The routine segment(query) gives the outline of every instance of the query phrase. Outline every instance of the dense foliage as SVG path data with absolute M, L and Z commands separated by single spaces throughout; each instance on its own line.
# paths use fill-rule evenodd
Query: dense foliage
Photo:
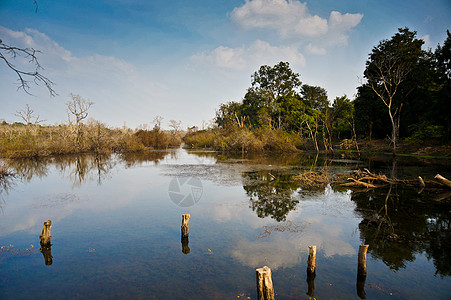
M 401 28 L 390 39 L 384 40 L 374 47 L 369 55 L 364 73 L 364 83 L 357 88 L 358 92 L 356 97 L 352 102 L 347 96 L 337 97 L 330 103 L 325 88 L 301 83 L 299 74 L 292 71 L 288 62 L 281 62 L 274 66 L 263 66 L 251 76 L 251 84 L 241 102 L 232 101 L 222 104 L 216 112 L 216 128 L 205 131 L 188 134 L 185 141 L 194 146 L 211 147 L 224 150 L 253 151 L 271 149 L 291 151 L 304 147 L 330 151 L 337 145 L 347 148 L 358 147 L 357 139 L 389 139 L 394 153 L 400 140 L 418 144 L 425 142 L 445 143 L 449 142 L 451 131 L 450 109 L 451 101 L 451 34 L 447 30 L 447 40 L 434 51 L 422 49 L 424 41 L 415 37 L 417 33 L 406 28 Z

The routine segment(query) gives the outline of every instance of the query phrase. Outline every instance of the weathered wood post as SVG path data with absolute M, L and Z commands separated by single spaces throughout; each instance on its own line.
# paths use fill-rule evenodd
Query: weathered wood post
M 366 256 L 369 245 L 366 245 L 362 244 L 359 246 L 358 261 L 357 280 L 356 287 L 358 296 L 362 299 L 366 299 L 365 286 L 366 277 L 367 273 L 366 262 Z
M 182 217 L 182 221 L 181 232 L 182 238 L 184 237 L 188 237 L 189 233 L 189 224 L 190 214 L 183 214 Z
M 274 290 L 271 275 L 271 271 L 269 267 L 265 266 L 261 268 L 256 269 L 256 275 L 258 300 L 274 300 Z
M 182 253 L 185 254 L 189 254 L 190 252 L 189 243 L 189 239 L 187 235 L 186 237 L 182 237 L 181 241 L 182 245 Z
M 52 224 L 51 220 L 48 220 L 44 222 L 44 227 L 40 236 L 40 242 L 41 246 L 50 246 L 51 244 L 51 230 Z
M 46 246 L 42 245 L 44 246 L 41 246 L 40 252 L 43 254 L 45 262 L 45 265 L 52 265 L 53 261 L 53 258 L 51 252 L 51 245 Z
M 311 297 L 314 297 L 314 293 L 315 287 L 314 282 L 316 275 L 316 261 L 315 263 L 316 257 L 316 246 L 309 246 L 309 252 L 307 270 L 307 278 L 308 290 L 307 295 Z
M 40 242 L 41 248 L 40 250 L 44 257 L 45 263 L 45 265 L 52 265 L 52 258 L 53 258 L 51 254 L 51 230 L 52 224 L 51 220 L 48 220 L 44 222 L 44 226 L 42 232 L 40 236 Z
M 359 246 L 358 261 L 358 267 L 357 276 L 360 277 L 366 277 L 367 273 L 366 262 L 366 256 L 369 245 L 366 245 L 362 244 Z
M 356 290 L 357 288 L 357 295 L 362 299 L 366 299 L 365 285 L 366 277 L 357 277 Z
M 308 267 L 307 265 L 307 274 L 312 274 L 314 275 L 316 271 L 316 261 L 315 263 L 316 257 L 316 246 L 309 246 Z

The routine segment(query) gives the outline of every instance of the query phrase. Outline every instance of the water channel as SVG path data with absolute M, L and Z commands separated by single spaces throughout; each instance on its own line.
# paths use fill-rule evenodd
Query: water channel
M 18 175 L 2 180 L 0 187 L 0 299 L 257 299 L 255 269 L 265 266 L 271 267 L 276 299 L 451 299 L 451 209 L 449 192 L 430 190 L 420 192 L 416 189 L 399 187 L 354 191 L 335 185 L 312 189 L 304 187 L 292 177 L 302 171 L 321 169 L 333 174 L 345 173 L 355 169 L 369 168 L 376 173 L 395 174 L 400 178 L 432 178 L 437 172 L 451 179 L 450 160 L 399 157 L 396 161 L 385 155 L 364 155 L 360 157 L 327 157 L 314 154 L 266 155 L 229 155 L 213 152 L 181 149 L 99 157 L 92 155 L 72 156 L 8 161 L 9 167 Z M 368 274 L 363 289 L 356 284 L 357 252 L 361 243 L 369 245 L 367 261 Z M 309 245 L 317 245 L 317 270 L 314 282 L 307 282 L 306 270 Z M 45 220 L 52 220 L 50 249 L 40 251 L 39 237 Z M 189 212 L 189 240 L 181 241 L 181 215 Z

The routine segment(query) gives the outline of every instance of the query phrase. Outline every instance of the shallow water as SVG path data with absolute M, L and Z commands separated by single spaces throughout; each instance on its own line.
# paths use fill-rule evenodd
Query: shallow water
M 364 295 L 368 299 L 451 299 L 451 213 L 449 200 L 436 200 L 444 197 L 443 193 L 393 187 L 380 190 L 355 192 L 331 185 L 313 190 L 305 190 L 292 177 L 302 171 L 323 168 L 332 174 L 367 167 L 376 172 L 394 173 L 401 178 L 414 178 L 419 175 L 429 180 L 437 173 L 451 177 L 449 161 L 400 158 L 394 162 L 384 156 L 363 158 L 347 157 L 325 158 L 310 154 L 267 156 L 228 156 L 219 153 L 177 149 L 169 151 L 161 151 L 97 158 L 89 155 L 46 159 L 9 161 L 11 168 L 20 175 L 1 185 L 0 202 L 0 299 L 60 298 L 101 299 L 256 299 L 255 269 L 265 265 L 270 266 L 277 299 L 358 299 Z M 362 289 L 356 286 L 357 253 L 360 243 L 370 244 L 367 260 L 368 274 Z M 309 245 L 317 245 L 317 272 L 313 285 L 307 283 L 306 267 Z M 52 248 L 48 251 L 40 252 L 39 238 L 44 220 L 52 220 Z M 191 214 L 188 245 L 181 242 L 181 216 L 184 212 Z

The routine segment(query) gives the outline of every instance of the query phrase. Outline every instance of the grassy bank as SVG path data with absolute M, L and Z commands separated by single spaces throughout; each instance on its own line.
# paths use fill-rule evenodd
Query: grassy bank
M 32 157 L 92 152 L 102 154 L 116 152 L 124 152 L 137 151 L 149 149 L 162 149 L 174 146 L 179 146 L 182 141 L 180 132 L 169 132 L 161 130 L 157 128 L 152 130 L 132 130 L 127 128 L 119 129 L 112 129 L 97 121 L 92 120 L 84 124 L 78 125 L 70 124 L 64 124 L 53 126 L 27 125 L 19 123 L 9 124 L 4 122 L 0 127 L 0 156 L 7 158 Z
M 280 130 L 261 129 L 251 130 L 244 128 L 230 128 L 226 129 L 218 128 L 205 130 L 188 133 L 183 139 L 186 145 L 197 148 L 209 148 L 217 150 L 236 152 L 242 151 L 247 152 L 261 152 L 265 151 L 282 152 L 296 152 L 304 145 L 303 140 L 296 134 L 290 133 Z

